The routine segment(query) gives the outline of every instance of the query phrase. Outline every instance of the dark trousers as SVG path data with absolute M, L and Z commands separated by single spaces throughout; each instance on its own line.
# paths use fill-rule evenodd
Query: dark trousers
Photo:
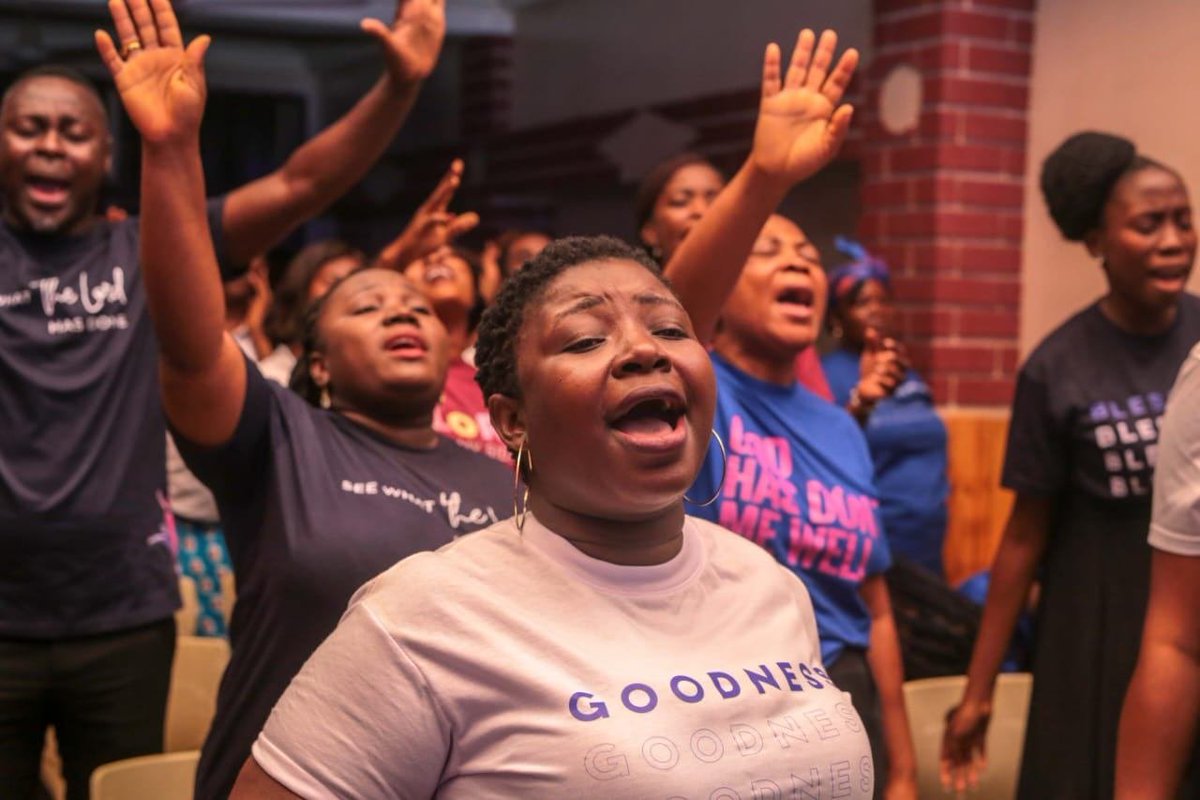
M 838 688 L 850 694 L 854 708 L 861 718 L 870 743 L 874 765 L 875 783 L 874 798 L 883 798 L 883 791 L 887 781 L 887 753 L 883 733 L 882 717 L 879 694 L 863 649 L 847 648 L 840 654 L 835 662 L 827 667 L 828 674 Z
M 126 631 L 55 641 L 0 639 L 0 785 L 4 799 L 27 800 L 37 792 L 46 727 L 54 726 L 70 800 L 87 799 L 89 778 L 94 768 L 113 761 L 162 751 L 165 710 L 175 643 L 175 621 L 170 619 Z

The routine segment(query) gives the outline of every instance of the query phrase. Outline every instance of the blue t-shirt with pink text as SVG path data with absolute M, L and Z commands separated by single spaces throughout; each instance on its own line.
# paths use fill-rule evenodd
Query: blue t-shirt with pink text
M 709 506 L 688 505 L 689 513 L 713 521 L 763 546 L 804 581 L 814 603 L 824 664 L 833 664 L 846 647 L 865 649 L 869 642 L 870 616 L 858 590 L 867 577 L 886 571 L 891 562 L 873 482 L 873 465 L 863 433 L 848 413 L 796 383 L 784 387 L 753 378 L 713 353 L 712 358 L 718 385 L 718 403 L 713 426 L 727 448 L 727 464 L 719 498 Z M 688 496 L 702 501 L 713 496 L 722 477 L 722 463 L 714 446 Z

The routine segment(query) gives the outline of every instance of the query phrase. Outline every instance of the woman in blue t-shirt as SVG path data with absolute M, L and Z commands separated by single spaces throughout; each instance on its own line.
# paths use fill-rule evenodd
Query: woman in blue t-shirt
M 711 340 L 719 393 L 714 427 L 727 449 L 726 465 L 712 453 L 691 493 L 690 511 L 718 522 L 759 543 L 807 584 L 816 611 L 824 661 L 838 685 L 849 691 L 870 735 L 878 773 L 888 777 L 877 785 L 878 796 L 916 798 L 915 763 L 903 700 L 900 649 L 883 572 L 891 561 L 873 484 L 871 456 L 857 422 L 844 410 L 820 398 L 795 381 L 795 357 L 815 343 L 825 305 L 826 279 L 814 248 L 796 224 L 771 213 L 792 186 L 818 171 L 835 155 L 848 128 L 851 109 L 838 105 L 857 60 L 851 49 L 831 69 L 837 36 L 827 31 L 817 44 L 812 31 L 803 31 L 786 77 L 781 75 L 779 49 L 772 44 L 765 57 L 762 102 L 751 157 L 685 237 L 666 269 L 702 340 Z M 881 358 L 879 370 L 895 367 Z
M 947 435 L 945 426 L 935 409 L 930 389 L 915 371 L 909 367 L 891 395 L 870 403 L 856 393 L 863 353 L 894 335 L 895 312 L 889 269 L 884 262 L 869 255 L 860 245 L 840 239 L 837 245 L 853 259 L 830 272 L 829 315 L 837 346 L 821 358 L 836 403 L 859 414 L 875 467 L 875 482 L 888 541 L 893 553 L 911 560 L 943 577 L 942 551 L 947 521 Z

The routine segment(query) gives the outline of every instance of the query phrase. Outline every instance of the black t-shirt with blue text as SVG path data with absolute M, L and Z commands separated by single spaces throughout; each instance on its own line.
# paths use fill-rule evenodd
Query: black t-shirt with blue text
M 159 396 L 156 339 L 148 314 L 138 261 L 139 233 L 137 218 L 115 223 L 101 221 L 79 236 L 47 236 L 20 232 L 0 223 L 0 637 L 52 639 L 116 631 L 168 618 L 179 605 L 170 520 L 165 497 L 165 424 Z M 221 253 L 221 200 L 208 207 L 215 243 Z
M 1160 421 L 1177 372 L 1200 335 L 1200 297 L 1183 295 L 1174 324 L 1163 335 L 1139 336 L 1121 330 L 1094 304 L 1074 316 L 1047 337 L 1030 356 L 1018 375 L 1002 483 L 1020 494 L 1050 501 L 1051 520 L 1041 567 L 1041 588 L 1033 669 L 1035 677 L 1020 797 L 1100 797 L 1111 795 L 1117 726 L 1125 691 L 1136 660 L 1148 595 L 1150 552 L 1147 540 Z
M 233 654 L 221 684 L 213 727 L 205 743 L 197 777 L 197 798 L 226 798 L 272 708 L 305 661 L 334 628 L 356 589 L 412 553 L 436 549 L 459 535 L 487 527 L 511 512 L 512 471 L 441 436 L 433 450 L 404 448 L 335 412 L 314 408 L 292 392 L 267 380 L 247 361 L 247 395 L 238 425 L 229 443 L 217 448 L 200 448 L 175 435 L 186 464 L 215 493 L 237 582 L 237 595 L 230 631 Z

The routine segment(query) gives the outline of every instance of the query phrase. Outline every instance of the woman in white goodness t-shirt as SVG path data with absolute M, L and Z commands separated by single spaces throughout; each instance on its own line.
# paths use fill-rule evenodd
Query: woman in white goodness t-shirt
M 753 543 L 684 513 L 683 498 L 706 459 L 724 457 L 711 440 L 717 389 L 711 360 L 678 299 L 649 257 L 614 238 L 581 239 L 554 242 L 507 282 L 479 326 L 477 375 L 496 431 L 513 453 L 523 486 L 514 518 L 438 550 L 408 558 L 360 591 L 336 630 L 309 660 L 275 707 L 234 789 L 234 798 L 506 798 L 579 797 L 627 798 L 872 797 L 874 769 L 861 719 L 824 669 L 812 604 L 804 585 Z M 794 147 L 817 169 L 836 151 L 825 146 L 834 110 L 800 116 Z M 799 47 L 793 68 L 806 71 L 813 49 Z
M 848 697 L 834 686 L 823 668 L 812 605 L 803 584 L 752 542 L 683 513 L 682 498 L 706 457 L 722 457 L 710 438 L 716 392 L 712 366 L 681 305 L 647 256 L 611 238 L 556 241 L 508 282 L 484 318 L 479 335 L 479 376 L 497 431 L 514 450 L 527 493 L 519 515 L 440 550 L 408 558 L 361 590 L 333 635 L 319 648 L 277 705 L 235 788 L 234 797 L 480 798 L 485 797 L 871 797 L 875 778 L 866 735 Z

